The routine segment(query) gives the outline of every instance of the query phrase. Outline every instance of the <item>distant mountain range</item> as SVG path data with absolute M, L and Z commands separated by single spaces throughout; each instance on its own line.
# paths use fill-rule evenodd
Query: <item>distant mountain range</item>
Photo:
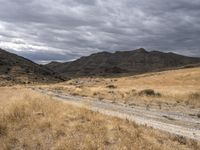
M 81 57 L 81 58 L 71 62 L 62 63 L 58 62 L 52 62 L 46 65 L 39 65 L 27 59 L 22 57 L 15 54 L 10 53 L 4 50 L 0 49 L 0 81 L 7 81 L 3 84 L 7 86 L 7 83 L 36 83 L 46 83 L 59 82 L 63 81 L 69 77 L 92 76 L 99 76 L 116 75 L 124 73 L 138 74 L 147 72 L 165 70 L 183 66 L 191 64 L 200 64 L 200 58 L 187 57 L 172 53 L 165 53 L 157 51 L 153 51 L 149 52 L 142 48 L 136 50 L 130 51 L 119 51 L 114 53 L 104 52 L 96 53 L 86 57 Z
M 2 49 L 0 49 L 0 80 L 8 81 L 6 83 L 5 81 L 5 85 L 11 83 L 27 83 L 40 82 L 45 83 L 62 81 L 62 79 L 58 74 L 57 76 L 55 72 L 45 66 L 39 65 L 27 59 L 22 57 L 8 52 Z
M 180 67 L 185 65 L 192 64 L 200 63 L 200 58 L 189 57 L 180 55 L 173 53 L 165 53 L 157 51 L 153 51 L 149 52 L 142 48 L 139 49 L 131 51 L 118 51 L 114 53 L 104 52 L 96 53 L 86 57 L 81 57 L 81 58 L 71 62 L 62 63 L 56 62 L 51 62 L 45 66 L 56 72 L 65 76 L 91 76 L 95 75 L 99 76 L 103 75 L 110 75 L 124 73 L 129 73 L 136 74 L 154 71 L 157 71 L 171 69 L 175 67 Z

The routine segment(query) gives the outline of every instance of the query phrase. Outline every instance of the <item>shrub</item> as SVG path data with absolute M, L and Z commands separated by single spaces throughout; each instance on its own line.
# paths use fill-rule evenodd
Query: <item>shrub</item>
M 174 137 L 174 141 L 177 141 L 181 144 L 186 145 L 187 143 L 187 139 L 185 137 L 181 136 L 178 136 L 178 135 Z
M 189 96 L 190 99 L 200 99 L 200 93 L 191 93 Z
M 98 98 L 99 101 L 102 101 L 104 98 L 100 96 Z
M 113 89 L 118 87 L 114 85 L 109 85 L 105 87 L 110 88 L 112 88 Z
M 93 96 L 96 96 L 100 94 L 99 92 L 95 92 L 94 91 Z
M 79 94 L 77 93 L 71 93 L 71 95 L 75 96 L 79 96 Z
M 59 91 L 65 90 L 64 89 L 64 87 L 55 87 L 54 90 Z
M 200 118 L 200 111 L 197 115 L 198 118 Z
M 146 89 L 141 91 L 138 93 L 140 96 L 161 96 L 161 94 L 160 93 L 156 93 L 154 90 L 150 89 Z

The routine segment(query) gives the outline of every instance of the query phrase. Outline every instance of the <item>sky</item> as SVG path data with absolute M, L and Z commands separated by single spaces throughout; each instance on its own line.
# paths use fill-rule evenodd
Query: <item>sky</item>
M 195 56 L 200 57 L 200 0 L 0 0 L 0 48 L 4 49 L 23 56 L 32 60 L 38 63 L 46 63 L 52 61 L 71 61 L 83 56 L 102 51 L 110 51 L 108 52 L 133 50 L 141 47 L 150 50 L 157 50 L 165 52 L 173 52 L 189 56 Z

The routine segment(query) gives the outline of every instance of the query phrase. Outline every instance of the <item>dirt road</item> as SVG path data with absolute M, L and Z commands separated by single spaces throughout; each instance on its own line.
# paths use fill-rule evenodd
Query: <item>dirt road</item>
M 137 106 L 130 106 L 123 104 L 112 103 L 111 101 L 106 100 L 102 100 L 100 101 L 96 99 L 85 97 L 84 97 L 69 95 L 65 93 L 60 93 L 56 91 L 51 91 L 43 89 L 35 88 L 30 88 L 33 90 L 47 95 L 51 95 L 54 99 L 63 101 L 80 107 L 84 107 L 90 110 L 111 116 L 118 117 L 124 119 L 125 119 L 136 122 L 137 124 L 144 125 L 157 129 L 181 136 L 193 139 L 200 141 L 200 118 L 197 117 L 199 116 L 185 114 L 180 112 L 172 112 L 153 109 L 149 109 L 145 107 Z

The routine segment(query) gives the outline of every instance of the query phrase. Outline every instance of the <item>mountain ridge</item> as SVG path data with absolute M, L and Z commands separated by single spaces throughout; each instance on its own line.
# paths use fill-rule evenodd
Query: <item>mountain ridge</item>
M 45 65 L 46 66 L 59 73 L 66 76 L 81 76 L 104 75 L 124 73 L 131 73 L 135 74 L 148 72 L 156 70 L 160 70 L 169 68 L 178 67 L 191 64 L 200 63 L 200 58 L 196 57 L 193 57 L 185 56 L 170 52 L 166 53 L 158 51 L 148 51 L 143 48 L 142 48 L 130 51 L 117 51 L 113 53 L 107 52 L 105 51 L 92 54 L 88 56 L 84 56 L 74 61 L 62 63 L 59 63 L 57 66 L 55 63 L 51 63 L 51 67 L 49 64 Z
M 44 83 L 55 82 L 63 81 L 63 76 L 66 80 L 69 77 L 92 76 L 99 76 L 116 75 L 129 73 L 133 74 L 137 74 L 155 71 L 165 70 L 192 64 L 200 64 L 200 58 L 196 57 L 192 57 L 184 56 L 170 52 L 166 53 L 158 51 L 148 51 L 142 48 L 130 51 L 117 51 L 113 53 L 107 52 L 105 51 L 92 54 L 88 56 L 84 56 L 74 61 L 66 62 L 63 63 L 59 62 L 52 62 L 46 65 L 41 65 L 37 64 L 30 60 L 12 53 L 10 53 L 0 48 L 0 78 L 8 81 L 20 83 L 29 83 L 40 82 Z
M 56 73 L 47 67 L 37 64 L 30 60 L 23 57 L 9 52 L 0 48 L 0 78 L 5 81 L 5 85 L 12 83 L 17 83 L 21 84 L 38 82 L 40 83 L 57 82 L 62 81 L 62 78 L 56 75 Z

